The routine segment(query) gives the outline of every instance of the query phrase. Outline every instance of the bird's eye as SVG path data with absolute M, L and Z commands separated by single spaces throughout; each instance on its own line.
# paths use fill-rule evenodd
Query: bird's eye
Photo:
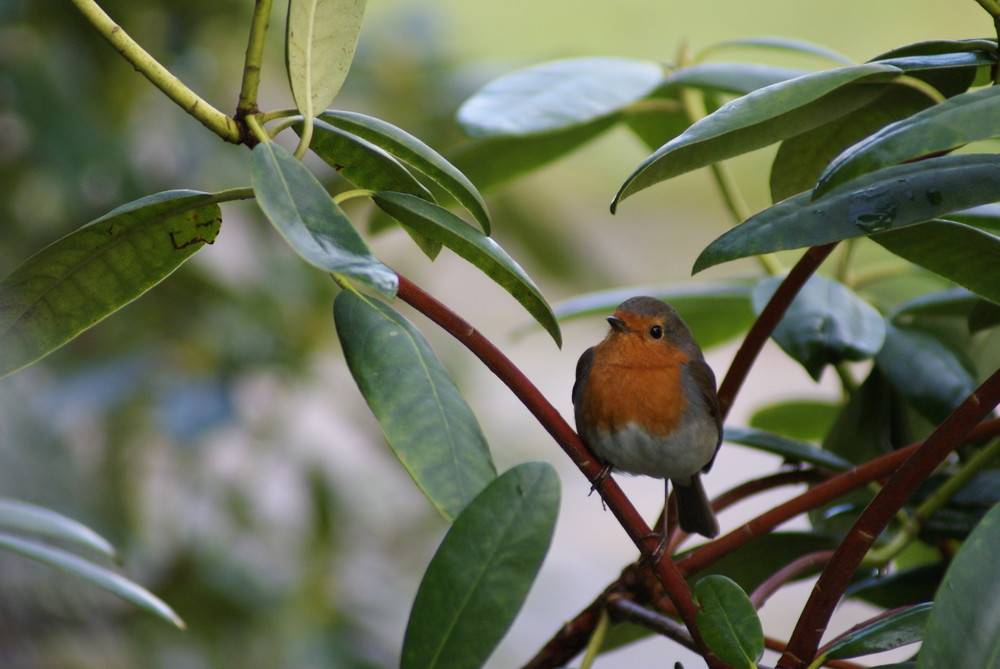
M 650 336 L 654 339 L 659 339 L 662 337 L 663 333 L 662 327 L 658 325 L 655 325 L 650 328 L 649 332 Z

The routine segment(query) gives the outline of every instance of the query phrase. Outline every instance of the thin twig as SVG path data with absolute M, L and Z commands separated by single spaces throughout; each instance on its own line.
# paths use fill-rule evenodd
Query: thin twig
M 786 565 L 766 579 L 750 594 L 749 598 L 755 609 L 761 608 L 766 602 L 779 588 L 803 574 L 826 564 L 833 555 L 833 550 L 827 550 L 810 553 L 799 557 Z
M 271 11 L 272 0 L 255 0 L 244 63 L 243 74 L 236 114 L 239 119 L 258 113 L 258 96 L 266 37 Z

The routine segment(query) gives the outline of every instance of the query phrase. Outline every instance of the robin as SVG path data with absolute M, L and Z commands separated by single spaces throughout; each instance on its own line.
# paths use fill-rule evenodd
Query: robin
M 690 330 L 671 306 L 653 297 L 634 297 L 620 304 L 608 319 L 611 329 L 603 341 L 585 351 L 578 362 L 572 396 L 578 433 L 586 445 L 606 464 L 606 475 L 613 469 L 665 479 L 668 493 L 671 481 L 676 491 L 679 524 L 684 531 L 712 538 L 720 531 L 699 476 L 710 470 L 721 442 L 722 428 L 715 378 Z

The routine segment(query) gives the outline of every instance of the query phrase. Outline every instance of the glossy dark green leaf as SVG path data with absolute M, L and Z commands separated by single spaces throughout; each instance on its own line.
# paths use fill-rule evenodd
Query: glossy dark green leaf
M 1000 156 L 985 154 L 941 156 L 909 164 L 891 166 L 849 182 L 813 200 L 810 193 L 799 194 L 763 210 L 725 233 L 709 245 L 696 260 L 694 272 L 728 261 L 749 256 L 828 243 L 902 227 L 931 220 L 944 214 L 995 200 L 1000 192 Z
M 698 580 L 693 589 L 693 595 L 699 607 L 697 618 L 698 629 L 705 643 L 722 662 L 734 668 L 754 669 L 764 650 L 764 637 L 761 623 L 753 606 L 746 594 L 739 585 L 727 577 L 719 575 L 710 575 Z
M 772 202 L 778 202 L 800 192 L 811 189 L 828 164 L 844 150 L 889 123 L 911 115 L 931 105 L 932 101 L 923 93 L 909 86 L 897 85 L 887 85 L 882 94 L 866 105 L 839 118 L 785 141 L 780 145 L 773 162 L 770 178 Z
M 795 462 L 802 462 L 837 471 L 847 470 L 854 466 L 851 462 L 811 444 L 760 429 L 733 427 L 725 427 L 724 438 L 727 442 L 740 444 L 779 456 L 787 460 Z
M 1000 231 L 1000 204 L 985 204 L 967 209 L 950 213 L 947 218 L 951 220 L 987 230 Z
M 993 66 L 996 62 L 995 57 L 982 51 L 962 51 L 956 52 L 933 53 L 914 55 L 896 55 L 869 62 L 876 63 L 889 64 L 908 73 L 937 69 L 958 68 L 965 67 L 972 68 Z
M 895 67 L 881 65 L 863 65 L 810 74 L 763 88 L 732 101 L 693 125 L 680 136 L 669 142 L 645 160 L 625 181 L 612 203 L 612 212 L 622 200 L 638 191 L 677 175 L 757 149 L 802 133 L 865 105 L 881 93 L 880 86 L 848 86 L 853 83 L 886 81 L 900 72 Z
M 490 219 L 486 204 L 478 190 L 464 174 L 436 151 L 419 139 L 395 126 L 379 119 L 355 112 L 329 110 L 319 116 L 324 122 L 348 132 L 375 145 L 428 178 L 448 193 L 471 213 L 486 234 L 490 234 Z
M 876 358 L 876 362 L 899 393 L 923 415 L 934 423 L 940 422 L 975 390 L 978 385 L 968 363 L 956 352 L 926 331 L 888 325 L 885 344 Z
M 559 302 L 553 306 L 553 312 L 561 322 L 585 317 L 610 316 L 619 304 L 636 295 L 646 295 L 663 300 L 671 304 L 689 327 L 702 348 L 707 349 L 731 340 L 748 329 L 755 317 L 750 302 L 751 283 L 746 281 L 690 285 L 658 285 L 636 286 L 584 294 Z
M 784 351 L 801 364 L 814 379 L 818 379 L 826 365 L 867 359 L 879 352 L 885 337 L 885 320 L 876 310 L 840 282 L 818 275 L 812 275 L 801 289 L 772 333 L 772 337 Z M 751 293 L 754 310 L 760 314 L 785 277 L 770 277 L 759 282 Z
M 888 609 L 912 605 L 931 600 L 944 574 L 947 565 L 943 561 L 931 564 L 926 564 L 904 569 L 897 569 L 853 582 L 845 592 L 846 596 L 864 600 L 880 607 Z
M 963 288 L 953 288 L 951 289 L 924 294 L 900 304 L 891 312 L 890 318 L 894 320 L 916 316 L 940 316 L 967 317 L 976 304 L 982 301 L 975 294 Z
M 38 542 L 0 533 L 0 549 L 5 549 L 56 568 L 94 585 L 123 599 L 173 625 L 181 629 L 185 627 L 184 623 L 168 605 L 144 588 L 118 574 L 70 553 Z
M 912 441 L 909 431 L 905 404 L 901 396 L 885 377 L 884 373 L 876 366 L 842 409 L 823 441 L 823 450 L 856 465 L 883 455 Z M 871 490 L 863 487 L 809 513 L 813 529 L 831 536 L 840 536 L 850 528 L 857 516 L 869 503 L 874 494 Z
M 932 604 L 928 602 L 902 609 L 853 629 L 836 639 L 828 645 L 823 654 L 830 659 L 838 659 L 862 656 L 890 650 L 920 641 L 929 616 Z
M 549 333 L 557 343 L 561 346 L 561 335 L 558 323 L 549 306 L 535 284 L 519 265 L 495 242 L 450 212 L 438 206 L 410 195 L 386 192 L 376 194 L 375 199 L 376 204 L 403 224 L 414 229 L 422 235 L 440 242 L 477 267 L 514 297 Z
M 222 223 L 219 205 L 210 202 L 208 194 L 185 190 L 164 192 L 129 203 L 63 237 L 32 256 L 0 281 L 0 375 L 8 374 L 41 358 L 139 296 L 165 278 L 206 243 L 213 243 Z
M 511 469 L 493 482 L 459 516 L 437 550 L 421 582 L 410 616 L 403 644 L 401 669 L 474 669 L 482 666 L 506 631 L 520 608 L 548 549 L 559 506 L 559 487 L 557 474 L 548 463 L 528 462 Z
M 314 133 L 310 148 L 341 175 L 358 188 L 372 190 L 389 190 L 407 193 L 433 201 L 433 197 L 397 159 L 381 148 L 365 139 L 316 118 L 314 122 Z M 296 129 L 301 133 L 301 124 Z
M 496 476 L 486 440 L 474 415 L 451 378 L 418 330 L 408 321 L 385 304 L 344 290 L 334 301 L 334 316 L 337 331 L 349 369 L 395 454 L 422 492 L 445 518 L 452 519 Z
M 356 280 L 387 297 L 394 297 L 398 283 L 397 275 L 374 257 L 345 214 L 307 168 L 298 161 L 287 149 L 273 142 L 262 142 L 253 149 L 251 156 L 251 176 L 257 203 L 266 216 L 294 250 L 308 262 L 321 269 L 343 275 Z
M 587 123 L 547 133 L 528 136 L 509 136 L 492 138 L 469 143 L 452 156 L 454 163 L 481 189 L 485 191 L 537 169 L 579 148 L 605 131 L 620 120 L 621 114 L 612 114 Z
M 366 0 L 289 0 L 286 28 L 286 68 L 296 106 L 305 118 L 310 118 L 331 103 L 343 85 L 352 61 L 360 32 L 366 4 Z
M 1000 506 L 996 506 L 986 516 L 961 547 L 948 569 L 936 596 L 923 639 L 923 643 L 917 664 L 918 669 L 936 669 L 943 666 L 952 669 L 995 669 L 1000 666 L 1000 562 L 996 558 L 997 547 L 1000 543 Z
M 893 123 L 843 151 L 824 171 L 816 184 L 815 195 L 818 196 L 861 175 L 875 171 L 885 166 L 904 162 L 928 155 L 949 151 L 973 142 L 1000 136 L 1000 88 L 990 87 L 953 97 L 902 120 Z
M 803 399 L 785 401 L 763 407 L 755 411 L 749 419 L 749 427 L 776 433 L 801 441 L 819 441 L 825 436 L 835 420 L 839 406 L 827 401 Z
M 958 223 L 941 220 L 937 220 L 875 235 L 871 239 L 894 254 L 952 281 L 989 300 L 1000 303 L 1000 274 L 996 270 L 1000 261 L 1000 238 L 981 230 Z
M 851 59 L 829 48 L 809 42 L 789 38 L 775 37 L 756 37 L 723 41 L 703 49 L 698 55 L 697 60 L 701 61 L 710 54 L 724 50 L 753 48 L 771 50 L 796 54 L 813 56 L 836 62 L 842 65 L 850 66 L 856 64 Z
M 611 114 L 650 93 L 664 77 L 663 68 L 656 63 L 622 58 L 599 58 L 594 57 L 562 60 L 545 63 L 503 76 L 491 82 L 470 97 L 458 110 L 458 122 L 469 136 L 477 138 L 544 133 L 586 123 Z
M 924 523 L 920 533 L 921 539 L 930 543 L 941 539 L 964 540 L 990 509 L 1000 502 L 1000 469 L 986 469 L 977 473 L 964 485 L 942 506 L 936 508 Z M 949 474 L 941 473 L 933 476 L 920 487 L 912 499 L 911 506 L 917 506 L 949 479 Z
M 74 545 L 87 548 L 113 559 L 117 559 L 117 552 L 107 540 L 86 526 L 70 518 L 43 507 L 13 499 L 0 498 L 0 527 L 9 532 L 26 533 L 67 542 Z
M 984 300 L 980 300 L 972 309 L 969 314 L 968 321 L 968 325 L 970 333 L 975 333 L 995 327 L 1000 324 L 1000 305 Z
M 968 39 L 966 40 L 929 40 L 898 47 L 874 57 L 871 61 L 878 61 L 895 58 L 919 56 L 932 56 L 937 55 L 980 51 L 988 53 L 996 53 L 996 40 L 978 39 Z

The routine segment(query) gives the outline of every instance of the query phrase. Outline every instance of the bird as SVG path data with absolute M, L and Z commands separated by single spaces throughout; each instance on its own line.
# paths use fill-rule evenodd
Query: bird
M 676 494 L 679 525 L 683 531 L 713 538 L 720 532 L 700 477 L 711 469 L 722 441 L 722 419 L 714 374 L 689 329 L 673 307 L 659 299 L 641 295 L 622 302 L 607 320 L 611 328 L 601 343 L 587 349 L 578 360 L 572 395 L 577 432 L 584 443 L 604 463 L 603 477 L 613 470 L 664 479 L 667 494 L 672 481 Z

